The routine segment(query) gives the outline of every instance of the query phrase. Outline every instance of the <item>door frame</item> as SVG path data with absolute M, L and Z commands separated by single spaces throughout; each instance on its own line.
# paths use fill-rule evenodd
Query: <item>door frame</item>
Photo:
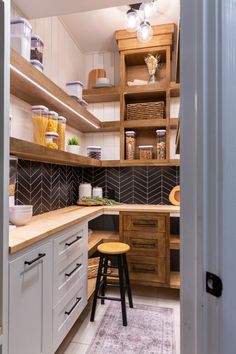
M 8 263 L 9 229 L 9 221 L 8 212 L 9 198 L 8 194 L 9 184 L 9 116 L 10 94 L 10 72 L 9 68 L 10 60 L 10 0 L 0 0 L 0 317 L 3 328 L 2 345 L 2 353 L 8 353 Z
M 236 78 L 236 49 L 235 44 L 236 22 L 236 0 L 181 0 L 181 354 L 231 354 L 235 353 L 236 340 L 232 325 L 235 321 L 236 309 L 235 311 L 236 282 L 232 280 L 232 272 L 235 268 L 235 259 L 236 239 L 235 234 L 236 190 L 234 186 L 236 178 L 236 165 L 235 161 L 236 147 L 235 133 L 236 129 L 236 92 L 235 88 Z M 218 298 L 206 293 L 205 275 L 207 270 L 221 277 L 223 284 L 223 290 L 222 297 Z

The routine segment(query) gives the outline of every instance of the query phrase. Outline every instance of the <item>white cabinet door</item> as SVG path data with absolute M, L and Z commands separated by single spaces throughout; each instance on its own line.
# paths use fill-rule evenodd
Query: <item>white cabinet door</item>
M 10 262 L 10 287 L 9 291 L 10 295 L 9 302 L 9 354 L 52 354 L 52 247 L 50 242 L 32 250 L 27 252 L 14 260 Z

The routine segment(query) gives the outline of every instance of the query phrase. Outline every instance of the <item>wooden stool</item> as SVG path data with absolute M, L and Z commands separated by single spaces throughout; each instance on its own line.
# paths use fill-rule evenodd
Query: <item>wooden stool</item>
M 133 308 L 132 296 L 129 278 L 126 256 L 126 253 L 130 250 L 130 246 L 124 243 L 118 242 L 107 242 L 99 245 L 97 249 L 100 253 L 100 258 L 97 277 L 95 290 L 90 321 L 94 321 L 95 314 L 97 302 L 97 299 L 101 299 L 101 303 L 104 304 L 105 300 L 112 300 L 121 302 L 122 315 L 123 321 L 123 326 L 127 326 L 127 319 L 125 297 L 125 291 L 127 290 L 130 308 Z M 118 267 L 110 267 L 113 268 L 118 269 L 118 275 L 107 274 L 109 256 L 117 256 L 117 261 Z M 115 297 L 111 297 L 105 296 L 106 286 L 119 287 L 120 289 L 120 298 Z M 107 283 L 107 276 L 119 279 L 119 284 Z M 125 280 L 126 284 L 124 286 L 124 273 L 125 275 Z M 101 295 L 99 295 L 99 291 L 101 288 Z

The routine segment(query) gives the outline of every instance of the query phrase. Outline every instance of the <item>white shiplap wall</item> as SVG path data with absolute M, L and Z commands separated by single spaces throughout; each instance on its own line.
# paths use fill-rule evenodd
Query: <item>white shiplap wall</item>
M 59 18 L 55 17 L 51 18 L 39 19 L 30 21 L 32 25 L 33 33 L 39 35 L 43 40 L 45 45 L 44 50 L 44 73 L 59 86 L 63 89 L 65 89 L 65 82 L 76 80 L 84 81 L 84 55 L 75 43 L 70 35 L 64 27 Z M 32 141 L 33 132 L 32 132 L 31 107 L 30 105 L 11 95 L 11 105 L 10 112 L 13 117 L 11 127 L 11 136 L 28 141 Z M 79 131 L 67 126 L 67 138 L 74 136 L 79 136 L 82 143 L 83 139 L 83 135 Z M 25 17 L 21 11 L 12 5 L 11 12 L 11 17 Z

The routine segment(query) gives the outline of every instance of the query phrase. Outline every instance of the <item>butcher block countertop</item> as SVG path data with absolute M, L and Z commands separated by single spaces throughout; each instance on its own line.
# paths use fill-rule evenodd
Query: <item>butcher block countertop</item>
M 9 253 L 14 253 L 21 250 L 58 232 L 77 223 L 94 218 L 104 213 L 125 211 L 128 212 L 158 212 L 169 213 L 178 215 L 180 211 L 180 208 L 175 206 L 159 205 L 138 205 L 120 204 L 122 205 L 108 206 L 82 207 L 78 206 L 72 206 L 61 209 L 40 215 L 34 216 L 29 224 L 12 230 L 9 235 Z

